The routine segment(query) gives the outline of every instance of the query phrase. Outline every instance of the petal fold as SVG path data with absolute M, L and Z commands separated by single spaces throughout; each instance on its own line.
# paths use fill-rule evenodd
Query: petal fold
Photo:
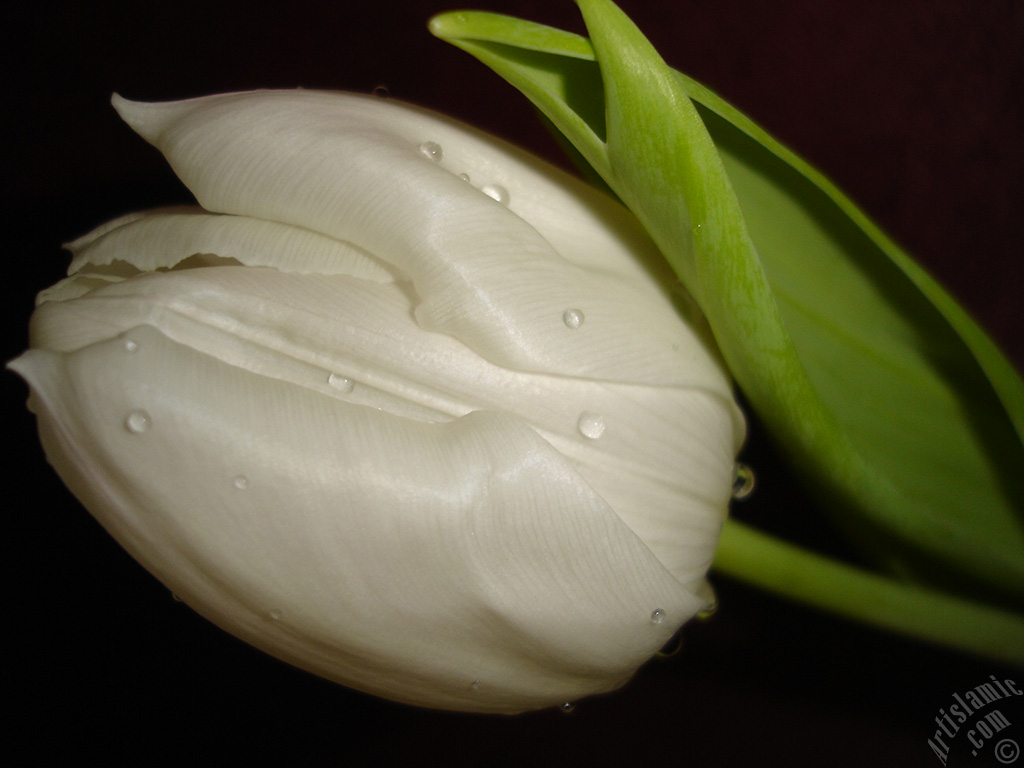
M 375 282 L 391 282 L 402 278 L 395 270 L 368 253 L 348 243 L 300 228 L 243 216 L 215 215 L 197 207 L 184 206 L 132 214 L 108 223 L 67 245 L 74 255 L 68 274 L 84 271 L 93 272 L 98 268 L 123 261 L 140 272 L 172 269 L 191 256 L 212 255 L 250 267 L 268 267 L 302 274 L 345 275 Z

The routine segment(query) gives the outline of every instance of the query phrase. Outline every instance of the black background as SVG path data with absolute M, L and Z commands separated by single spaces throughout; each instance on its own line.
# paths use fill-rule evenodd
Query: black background
M 1021 672 L 927 647 L 798 608 L 717 578 L 723 606 L 713 619 L 686 630 L 684 654 L 648 665 L 622 692 L 581 702 L 573 713 L 545 712 L 509 718 L 433 712 L 390 704 L 297 672 L 213 628 L 180 604 L 119 549 L 66 491 L 46 465 L 23 403 L 27 387 L 10 372 L 1 377 L 6 486 L 7 635 L 17 643 L 7 662 L 14 745 L 29 746 L 33 764 L 66 749 L 113 764 L 152 765 L 166 760 L 234 764 L 264 760 L 299 765 L 449 765 L 923 766 L 940 764 L 927 746 L 939 708 L 994 674 L 1021 680 Z M 1022 367 L 1020 232 L 1024 66 L 1024 5 L 1008 0 L 704 1 L 623 0 L 622 4 L 671 64 L 708 84 L 828 174 L 950 288 Z M 3 161 L 3 360 L 21 352 L 34 294 L 62 276 L 67 260 L 58 245 L 123 212 L 190 199 L 156 152 L 120 124 L 108 101 L 112 90 L 134 99 L 159 100 L 266 86 L 367 90 L 386 85 L 391 95 L 447 112 L 560 162 L 559 153 L 522 98 L 466 55 L 429 36 L 424 24 L 432 13 L 451 8 L 436 0 L 363 3 L 330 2 L 244 3 L 182 2 L 57 2 L 13 5 L 0 12 L 4 74 Z M 829 547 L 832 539 L 764 445 L 756 427 L 744 458 L 758 470 L 759 490 L 736 514 Z M 569 0 L 507 0 L 472 4 L 583 32 L 577 11 Z M 1024 726 L 1015 722 L 1012 735 L 1024 745 Z

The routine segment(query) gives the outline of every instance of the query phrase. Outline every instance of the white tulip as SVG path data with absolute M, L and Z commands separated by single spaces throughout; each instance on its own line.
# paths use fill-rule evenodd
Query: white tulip
M 705 579 L 730 496 L 735 456 L 745 431 L 728 380 L 696 312 L 684 310 L 658 255 L 632 216 L 605 196 L 499 141 L 429 112 L 374 97 L 301 91 L 229 94 L 159 105 L 114 100 L 125 121 L 163 152 L 203 207 L 159 210 L 123 217 L 72 243 L 71 277 L 43 293 L 31 326 L 31 349 L 10 365 L 28 380 L 47 457 L 77 496 L 128 551 L 187 604 L 229 632 L 296 666 L 379 696 L 424 706 L 486 712 L 514 712 L 556 705 L 621 685 L 709 600 Z

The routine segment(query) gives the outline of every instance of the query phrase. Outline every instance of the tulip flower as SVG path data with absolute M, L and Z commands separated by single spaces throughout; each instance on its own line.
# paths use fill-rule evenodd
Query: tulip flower
M 707 325 L 634 217 L 612 199 L 499 141 L 432 113 L 376 97 L 301 91 L 243 92 L 157 105 L 113 100 L 125 121 L 160 150 L 203 207 L 154 210 L 117 219 L 74 242 L 70 277 L 42 293 L 31 324 L 31 349 L 10 365 L 27 380 L 48 460 L 88 509 L 129 552 L 187 604 L 226 630 L 283 660 L 346 685 L 409 704 L 471 711 L 512 712 L 547 707 L 619 687 L 712 597 L 705 580 L 730 498 L 743 423 Z

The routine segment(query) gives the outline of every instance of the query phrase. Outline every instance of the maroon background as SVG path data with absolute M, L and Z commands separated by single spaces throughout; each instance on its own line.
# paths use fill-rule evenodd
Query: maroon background
M 473 765 L 653 765 L 937 766 L 926 743 L 951 695 L 997 674 L 1024 675 L 818 615 L 718 579 L 723 606 L 714 620 L 688 630 L 684 655 L 649 665 L 627 689 L 583 702 L 568 716 L 553 711 L 506 719 L 429 712 L 378 701 L 292 670 L 223 634 L 177 603 L 109 539 L 47 469 L 24 405 L 25 385 L 8 373 L 2 377 L 4 432 L 17 454 L 6 462 L 14 508 L 8 508 L 9 634 L 18 640 L 9 699 L 21 714 L 13 729 L 41 758 L 63 742 L 82 754 L 151 765 L 156 754 L 197 758 L 213 750 L 237 764 L 259 756 L 306 765 L 365 763 Z M 673 65 L 710 85 L 827 173 L 958 295 L 1021 367 L 1024 362 L 1018 222 L 1021 203 L 1024 6 L 1010 0 L 685 1 L 623 0 L 623 6 Z M 430 37 L 424 26 L 430 14 L 447 8 L 440 2 L 188 2 L 50 2 L 0 11 L 5 87 L 3 205 L 5 215 L 2 357 L 8 360 L 23 349 L 33 294 L 60 277 L 67 263 L 59 244 L 125 211 L 189 199 L 157 153 L 120 124 L 108 103 L 110 92 L 154 100 L 260 87 L 318 87 L 367 91 L 384 84 L 394 96 L 450 113 L 558 161 L 559 154 L 523 99 L 468 56 Z M 832 547 L 832 540 L 754 431 L 746 457 L 759 470 L 760 491 L 736 513 Z M 583 32 L 576 8 L 568 0 L 470 3 Z

